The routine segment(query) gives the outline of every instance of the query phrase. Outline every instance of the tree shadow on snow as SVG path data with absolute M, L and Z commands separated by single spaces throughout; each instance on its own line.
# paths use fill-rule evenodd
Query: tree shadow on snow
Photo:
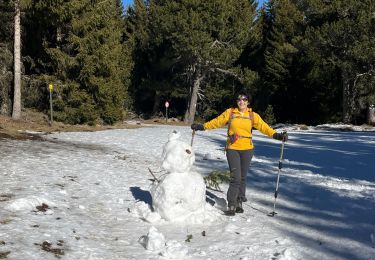
M 285 160 L 281 171 L 276 210 L 279 214 L 274 218 L 277 223 L 276 228 L 283 232 L 286 236 L 290 237 L 302 244 L 317 251 L 323 250 L 330 253 L 334 258 L 347 259 L 369 259 L 369 253 L 373 245 L 370 236 L 375 231 L 375 203 L 368 191 L 374 186 L 374 177 L 375 167 L 371 158 L 375 152 L 375 148 L 369 141 L 375 136 L 370 133 L 324 133 L 291 133 L 291 143 L 286 144 L 284 152 Z M 272 210 L 274 200 L 273 196 L 276 184 L 277 164 L 280 154 L 280 146 L 257 140 L 255 152 L 256 156 L 271 159 L 272 163 L 266 166 L 264 162 L 254 162 L 256 167 L 252 167 L 248 176 L 248 189 L 251 201 L 251 193 L 260 195 L 252 202 Z M 368 186 L 367 191 L 360 191 L 362 183 Z M 366 252 L 362 251 L 366 247 Z
M 375 235 L 375 202 L 370 192 L 375 186 L 373 155 L 375 154 L 374 133 L 356 132 L 344 133 L 332 132 L 290 133 L 290 141 L 284 146 L 284 163 L 281 171 L 276 208 L 277 216 L 268 218 L 267 224 L 305 247 L 312 249 L 309 253 L 318 252 L 327 252 L 326 256 L 338 259 L 371 259 L 370 255 L 373 250 L 375 256 L 375 242 L 371 241 L 371 234 Z M 247 210 L 266 215 L 263 211 L 271 212 L 273 210 L 274 196 L 281 147 L 280 143 L 272 143 L 262 138 L 256 138 L 255 142 L 254 158 L 247 179 Z M 217 160 L 206 161 L 199 160 L 195 163 L 202 167 L 212 167 L 212 163 L 223 170 L 228 168 L 225 157 L 221 161 Z M 221 146 L 223 146 L 224 136 L 207 137 L 202 137 Z M 215 195 L 208 192 L 207 196 L 212 203 L 215 199 Z M 368 186 L 362 192 L 362 185 Z M 314 255 L 309 256 L 314 259 Z

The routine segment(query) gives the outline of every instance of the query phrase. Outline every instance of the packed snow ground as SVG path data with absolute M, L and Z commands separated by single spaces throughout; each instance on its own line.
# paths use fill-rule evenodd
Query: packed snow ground
M 278 214 L 274 217 L 267 217 L 273 206 L 278 163 L 281 143 L 254 132 L 255 152 L 248 178 L 247 194 L 248 200 L 244 206 L 245 213 L 230 217 L 218 217 L 216 221 L 202 224 L 192 223 L 148 222 L 138 214 L 141 205 L 146 205 L 148 211 L 151 204 L 150 186 L 152 177 L 148 168 L 158 176 L 166 173 L 161 170 L 161 153 L 170 133 L 174 130 L 181 132 L 181 139 L 190 145 L 191 135 L 190 127 L 164 126 L 156 126 L 137 129 L 109 130 L 100 132 L 58 133 L 45 136 L 47 141 L 32 141 L 0 140 L 0 255 L 9 259 L 246 259 L 375 259 L 375 131 L 347 132 L 319 130 L 289 130 L 289 142 L 285 146 L 283 165 L 276 208 Z M 227 171 L 227 164 L 223 150 L 226 132 L 225 128 L 197 133 L 194 138 L 195 161 L 194 170 L 204 176 L 215 170 Z M 207 190 L 207 202 L 215 205 L 226 197 L 227 185 L 222 184 L 222 192 Z M 145 237 L 163 244 L 148 251 L 144 246 Z

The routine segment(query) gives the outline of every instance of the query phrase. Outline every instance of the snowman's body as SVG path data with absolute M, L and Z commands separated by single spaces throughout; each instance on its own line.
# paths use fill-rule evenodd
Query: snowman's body
M 173 132 L 170 136 L 168 141 L 164 147 L 162 157 L 162 166 L 168 173 L 157 183 L 155 183 L 151 190 L 154 211 L 158 212 L 163 219 L 170 221 L 182 221 L 197 214 L 204 213 L 206 201 L 205 200 L 206 187 L 203 178 L 197 173 L 190 170 L 195 160 L 195 156 L 191 146 L 179 140 L 179 135 L 177 132 Z

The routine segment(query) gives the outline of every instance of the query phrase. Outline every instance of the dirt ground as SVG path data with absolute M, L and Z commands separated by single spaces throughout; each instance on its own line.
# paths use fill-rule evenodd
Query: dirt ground
M 13 120 L 11 117 L 0 115 L 0 139 L 5 138 L 17 139 L 21 140 L 28 139 L 41 139 L 43 134 L 47 133 L 56 132 L 88 131 L 98 131 L 112 129 L 126 129 L 143 127 L 144 125 L 157 124 L 180 125 L 186 125 L 175 118 L 170 118 L 167 123 L 164 118 L 156 118 L 145 120 L 139 119 L 120 122 L 114 125 L 97 125 L 93 126 L 85 125 L 71 125 L 58 122 L 49 123 L 49 117 L 45 114 L 32 110 L 27 109 L 22 111 L 22 115 L 20 120 Z
M 97 125 L 93 126 L 85 125 L 72 125 L 66 124 L 59 122 L 54 122 L 50 125 L 48 116 L 42 113 L 31 110 L 26 110 L 22 112 L 21 120 L 14 120 L 10 117 L 0 115 L 0 138 L 23 139 L 40 139 L 42 134 L 47 133 L 53 132 L 82 131 L 97 131 L 110 129 L 131 128 L 136 128 L 141 126 L 136 124 L 119 123 L 115 125 Z

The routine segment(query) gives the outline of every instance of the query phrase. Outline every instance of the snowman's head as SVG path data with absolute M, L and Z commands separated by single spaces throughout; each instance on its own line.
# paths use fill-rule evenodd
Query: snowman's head
M 195 155 L 193 150 L 191 146 L 184 142 L 180 140 L 180 133 L 174 130 L 169 136 L 168 142 L 164 145 L 162 157 L 162 167 L 168 172 L 188 172 L 193 164 L 195 160 Z

